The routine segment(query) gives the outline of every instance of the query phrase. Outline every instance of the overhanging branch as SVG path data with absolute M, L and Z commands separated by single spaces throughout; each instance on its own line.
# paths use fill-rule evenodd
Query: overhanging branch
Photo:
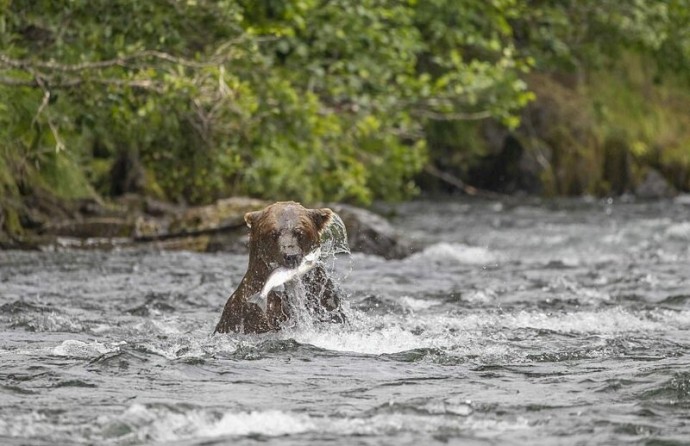
M 41 84 L 45 84 L 49 89 L 66 89 L 76 87 L 85 84 L 97 84 L 121 87 L 127 87 L 136 89 L 153 91 L 162 94 L 165 90 L 162 83 L 147 79 L 133 79 L 129 80 L 125 79 L 103 78 L 57 78 L 50 76 L 39 75 L 31 79 L 20 79 L 4 76 L 0 76 L 0 85 L 22 87 L 43 88 Z
M 468 113 L 444 113 L 422 109 L 412 110 L 411 113 L 420 117 L 440 121 L 474 121 L 488 119 L 493 115 L 488 111 L 484 111 Z
M 25 70 L 32 69 L 47 70 L 65 72 L 75 72 L 108 68 L 117 66 L 126 67 L 133 61 L 145 59 L 156 59 L 176 64 L 194 68 L 202 68 L 216 65 L 218 62 L 198 62 L 175 56 L 164 52 L 149 50 L 145 50 L 140 52 L 108 60 L 92 62 L 85 62 L 74 64 L 64 64 L 53 61 L 39 61 L 27 59 L 14 59 L 0 53 L 0 65 L 12 68 Z

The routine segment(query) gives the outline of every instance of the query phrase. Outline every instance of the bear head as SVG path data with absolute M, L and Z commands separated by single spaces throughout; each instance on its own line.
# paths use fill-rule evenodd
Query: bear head
M 331 220 L 333 213 L 329 208 L 313 209 L 308 209 L 296 202 L 277 202 L 260 211 L 250 212 L 245 215 L 245 220 L 250 230 L 250 259 L 258 260 L 264 263 L 271 269 L 281 266 L 291 268 L 295 267 L 300 264 L 304 256 L 312 251 L 320 245 L 321 233 Z

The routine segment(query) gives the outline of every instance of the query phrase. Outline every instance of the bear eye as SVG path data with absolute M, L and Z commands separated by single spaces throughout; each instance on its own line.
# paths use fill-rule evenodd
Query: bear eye
M 279 238 L 280 234 L 280 232 L 278 230 L 274 230 L 270 232 L 270 236 L 272 239 L 277 240 Z
M 293 232 L 294 236 L 300 239 L 304 237 L 305 234 L 303 230 L 301 229 L 295 229 Z

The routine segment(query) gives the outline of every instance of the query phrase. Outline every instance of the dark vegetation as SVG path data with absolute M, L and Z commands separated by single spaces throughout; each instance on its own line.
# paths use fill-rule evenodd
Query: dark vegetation
M 133 193 L 179 204 L 203 204 L 225 196 L 246 195 L 275 199 L 369 203 L 374 199 L 402 200 L 424 189 L 475 192 L 476 188 L 508 193 L 522 191 L 547 195 L 612 195 L 633 192 L 653 171 L 678 190 L 690 191 L 690 0 L 580 1 L 544 0 L 149 0 L 0 0 L 0 227 L 14 235 L 41 223 L 46 214 L 72 211 L 66 200 L 85 199 L 97 202 Z

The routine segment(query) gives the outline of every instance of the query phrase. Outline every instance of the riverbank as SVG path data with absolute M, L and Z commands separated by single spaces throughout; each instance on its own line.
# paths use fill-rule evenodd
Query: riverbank
M 476 122 L 435 122 L 429 130 L 430 162 L 418 182 L 423 189 L 445 191 L 481 189 L 508 194 L 526 194 L 547 197 L 589 196 L 612 197 L 630 194 L 642 198 L 666 198 L 690 191 L 690 94 L 682 80 L 666 78 L 663 82 L 645 59 L 628 55 L 611 64 L 608 70 L 583 70 L 579 72 L 534 72 L 524 79 L 536 98 L 522 110 L 519 127 L 510 129 L 492 120 Z
M 614 197 L 628 194 L 643 199 L 667 198 L 690 190 L 690 94 L 679 80 L 659 80 L 643 59 L 630 56 L 615 63 L 610 71 L 594 70 L 578 74 L 534 72 L 524 78 L 536 98 L 523 109 L 518 127 L 511 129 L 490 118 L 479 121 L 428 121 L 424 129 L 428 146 L 426 165 L 409 184 L 420 193 L 456 193 L 487 196 L 526 195 L 541 197 L 580 196 Z M 0 247 L 27 247 L 58 243 L 57 238 L 70 244 L 100 246 L 122 243 L 154 243 L 158 246 L 200 250 L 218 249 L 217 234 L 230 231 L 220 215 L 229 210 L 208 198 L 191 204 L 206 203 L 204 218 L 191 212 L 191 218 L 221 219 L 209 227 L 192 229 L 193 235 L 185 238 L 186 208 L 175 204 L 154 172 L 160 168 L 153 159 L 145 159 L 127 150 L 124 158 L 99 154 L 98 140 L 79 139 L 81 145 L 57 151 L 46 147 L 40 154 L 19 151 L 9 147 L 0 151 Z M 303 188 L 304 197 L 294 194 L 262 194 L 275 199 L 293 198 L 306 202 L 318 201 L 308 189 Z M 203 169 L 189 171 L 185 181 L 204 183 Z M 386 173 L 370 174 L 366 189 L 384 181 Z M 296 173 L 275 173 L 273 181 L 291 182 Z M 327 188 L 315 194 L 325 200 L 338 196 Z M 312 174 L 301 172 L 299 181 L 308 181 Z M 237 245 L 232 237 L 221 242 Z M 401 197 L 386 193 L 385 200 Z M 303 163 L 311 163 L 309 155 L 304 155 Z
M 246 213 L 262 209 L 272 202 L 245 197 L 235 197 L 218 200 L 205 206 L 182 206 L 164 202 L 140 195 L 129 194 L 112 201 L 90 199 L 74 200 L 58 200 L 48 195 L 29 199 L 27 206 L 20 208 L 19 218 L 25 226 L 20 234 L 9 234 L 0 232 L 0 248 L 31 249 L 71 248 L 80 249 L 110 249 L 128 247 L 163 250 L 182 250 L 200 252 L 218 252 L 245 253 L 247 249 L 247 232 L 244 217 Z M 329 205 L 342 219 L 346 227 L 351 250 L 380 256 L 388 259 L 403 258 L 417 251 L 419 247 L 400 233 L 383 217 L 365 209 L 345 204 L 333 203 Z

